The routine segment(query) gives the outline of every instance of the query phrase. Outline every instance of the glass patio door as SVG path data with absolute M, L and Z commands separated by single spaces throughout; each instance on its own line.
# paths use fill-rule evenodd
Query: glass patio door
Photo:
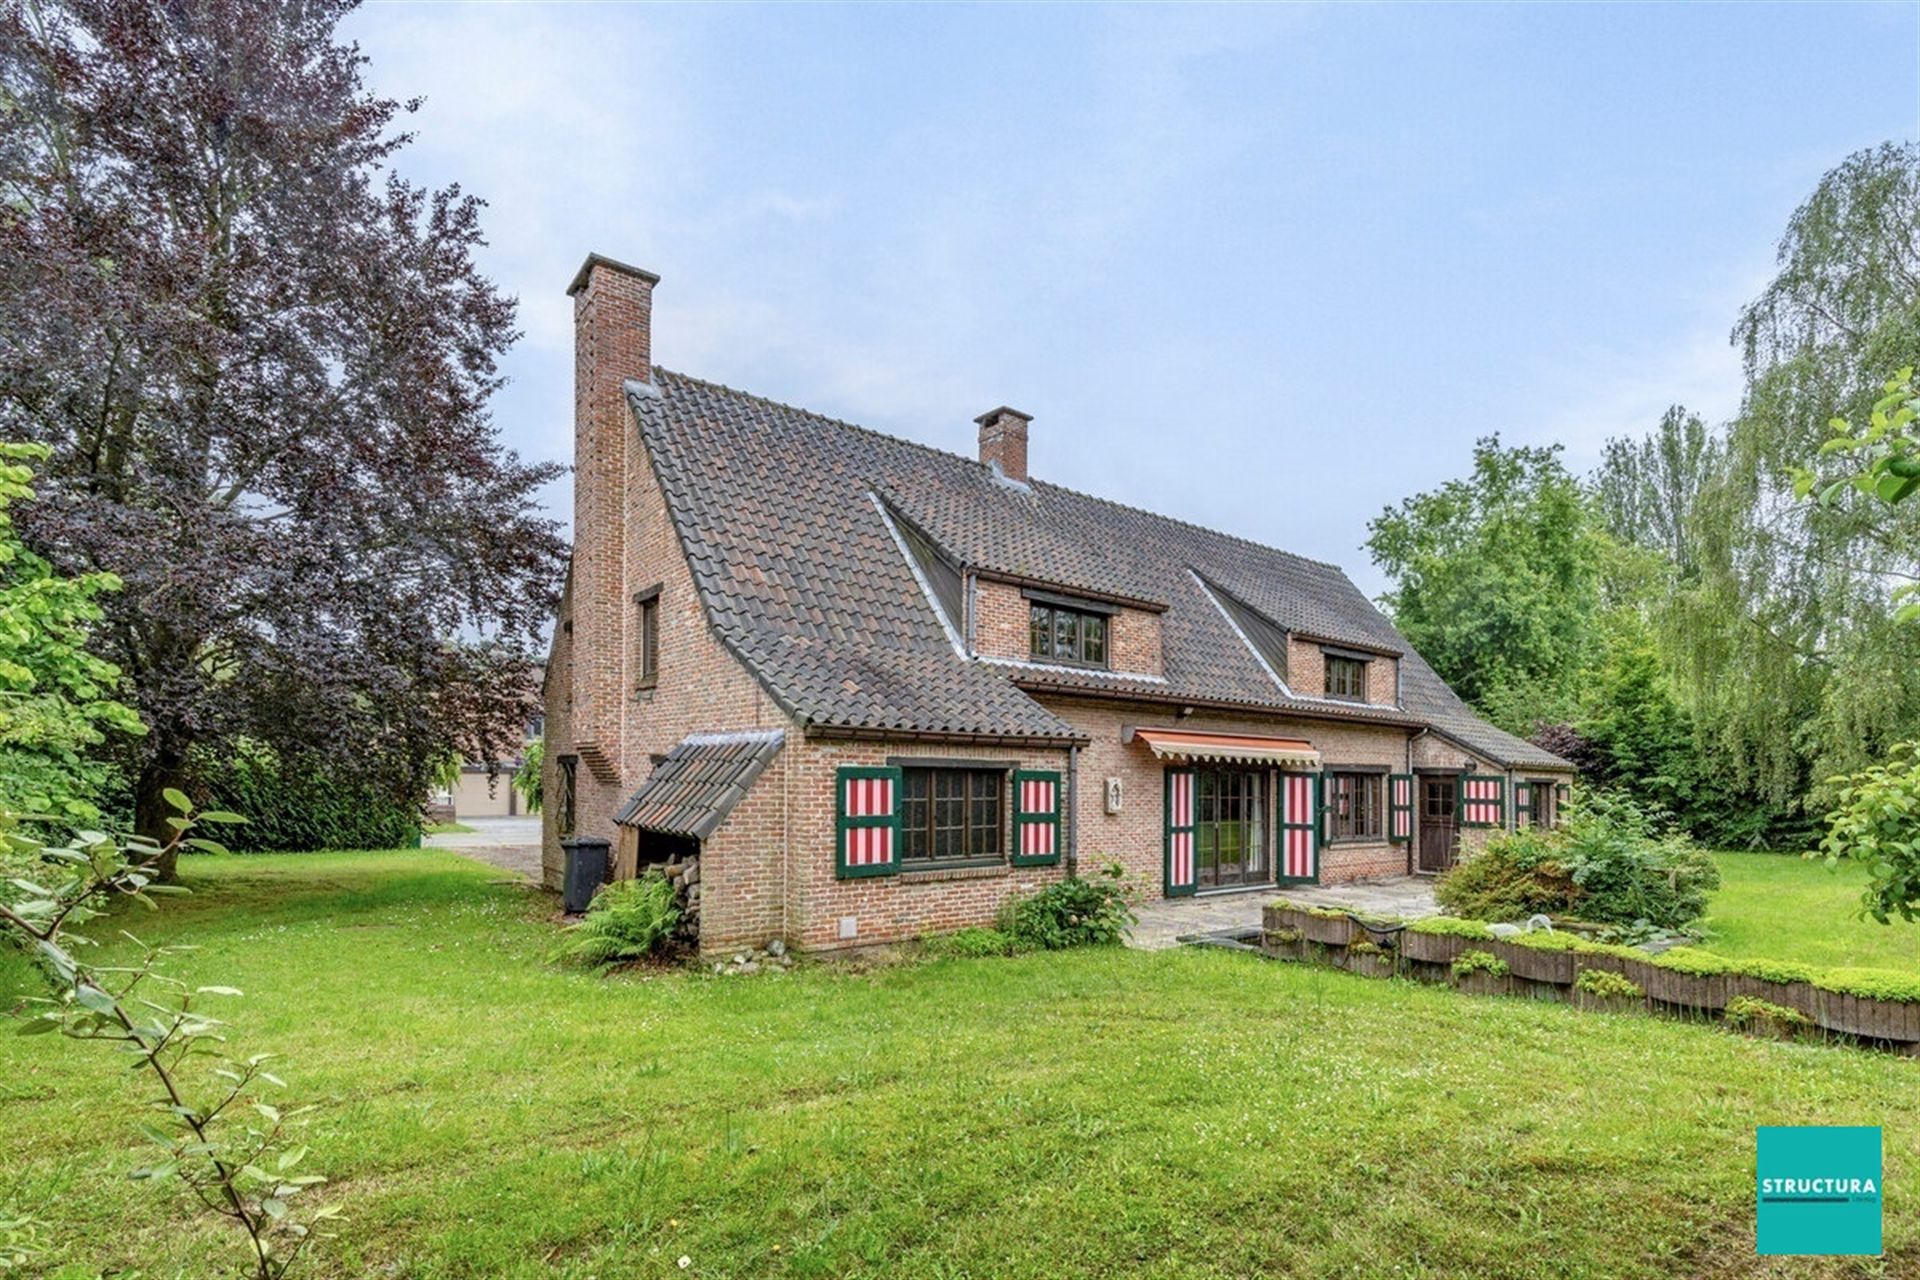
M 1272 875 L 1268 852 L 1265 816 L 1267 772 L 1259 769 L 1202 766 L 1196 769 L 1196 881 L 1199 889 L 1234 887 L 1271 882 Z

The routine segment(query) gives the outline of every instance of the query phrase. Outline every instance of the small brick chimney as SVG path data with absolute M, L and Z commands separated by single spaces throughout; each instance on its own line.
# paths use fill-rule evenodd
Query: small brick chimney
M 630 687 L 624 672 L 629 647 L 625 642 L 625 494 L 628 466 L 628 442 L 636 434 L 624 388 L 627 381 L 651 382 L 651 302 L 658 275 L 591 253 L 568 287 L 575 315 L 575 454 L 572 588 L 574 664 L 572 729 L 580 759 L 602 780 L 617 780 L 622 721 L 620 691 Z
M 1028 429 L 1032 416 L 1002 405 L 976 418 L 979 428 L 979 460 L 1012 480 L 1023 484 L 1028 482 Z

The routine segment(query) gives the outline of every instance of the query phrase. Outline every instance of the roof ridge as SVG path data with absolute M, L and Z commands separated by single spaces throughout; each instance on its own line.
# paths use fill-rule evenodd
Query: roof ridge
M 976 459 L 949 450 L 842 419 L 784 401 L 685 373 L 656 366 L 655 373 L 803 416 L 826 425 L 853 431 L 896 445 L 950 459 L 984 472 L 989 469 Z M 1315 559 L 1238 534 L 1046 480 L 1029 478 L 1032 488 L 1046 489 L 1214 537 L 1223 538 L 1258 551 L 1282 556 L 1301 563 L 1333 571 L 1351 583 L 1342 567 L 1334 562 Z

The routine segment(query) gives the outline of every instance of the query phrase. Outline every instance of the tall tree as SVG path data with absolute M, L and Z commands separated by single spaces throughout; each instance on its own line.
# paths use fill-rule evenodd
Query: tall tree
M 1888 372 L 1920 362 L 1920 145 L 1891 143 L 1851 156 L 1830 172 L 1792 217 L 1779 247 L 1777 276 L 1741 316 L 1733 336 L 1745 359 L 1748 383 L 1740 413 L 1729 429 L 1725 465 L 1697 503 L 1697 582 L 1674 598 L 1667 630 L 1693 709 L 1719 763 L 1784 807 L 1800 803 L 1816 778 L 1863 766 L 1893 742 L 1920 734 L 1920 688 L 1908 677 L 1920 660 L 1920 636 L 1890 624 L 1891 588 L 1920 570 L 1920 508 L 1865 501 L 1814 505 L 1794 492 L 1794 473 L 1819 450 L 1835 414 L 1866 421 Z
M 1493 436 L 1476 443 L 1472 475 L 1407 499 L 1371 522 L 1367 547 L 1393 584 L 1383 600 L 1407 638 L 1463 696 L 1504 728 L 1526 735 L 1542 720 L 1566 720 L 1576 700 L 1578 677 L 1591 656 L 1601 580 L 1602 541 L 1588 497 L 1560 460 L 1558 447 L 1504 447 Z
M 50 445 L 43 499 L 20 516 L 27 542 L 63 571 L 115 570 L 127 589 L 108 598 L 102 655 L 126 671 L 150 731 L 130 757 L 139 830 L 165 834 L 165 788 L 188 782 L 195 763 L 242 735 L 319 765 L 378 770 L 396 794 L 423 794 L 425 774 L 450 745 L 498 751 L 552 600 L 562 547 L 534 497 L 556 468 L 524 464 L 501 446 L 487 412 L 498 356 L 514 338 L 514 306 L 475 267 L 481 205 L 458 190 L 422 191 L 391 172 L 407 136 L 393 128 L 407 106 L 367 92 L 361 54 L 336 36 L 343 0 L 0 0 L 0 431 Z
M 1692 567 L 1691 527 L 1704 485 L 1720 469 L 1722 444 L 1699 416 L 1676 404 L 1668 409 L 1655 431 L 1646 438 L 1612 438 L 1606 442 L 1602 464 L 1594 478 L 1596 498 L 1607 530 L 1617 540 L 1661 552 L 1684 576 Z

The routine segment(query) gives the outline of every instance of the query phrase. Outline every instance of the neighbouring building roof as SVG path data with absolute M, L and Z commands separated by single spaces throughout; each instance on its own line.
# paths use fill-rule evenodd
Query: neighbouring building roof
M 676 745 L 614 817 L 619 825 L 704 840 L 717 829 L 783 745 L 784 731 L 777 730 L 691 735 Z
M 1084 736 L 1029 695 L 1051 691 L 1172 699 L 1408 727 L 1431 724 L 1480 753 L 1505 763 L 1566 764 L 1481 722 L 1440 680 L 1339 568 L 1041 481 L 1015 483 L 973 460 L 657 368 L 651 384 L 629 383 L 629 399 L 712 626 L 783 707 L 810 731 L 863 731 L 1065 741 Z M 951 596 L 947 567 L 1150 605 L 1162 611 L 1163 677 L 1153 678 L 969 657 L 934 601 Z M 1278 681 L 1258 649 L 1271 629 L 1403 656 L 1403 706 L 1396 708 L 1297 696 Z M 1258 618 L 1251 640 L 1232 614 Z

